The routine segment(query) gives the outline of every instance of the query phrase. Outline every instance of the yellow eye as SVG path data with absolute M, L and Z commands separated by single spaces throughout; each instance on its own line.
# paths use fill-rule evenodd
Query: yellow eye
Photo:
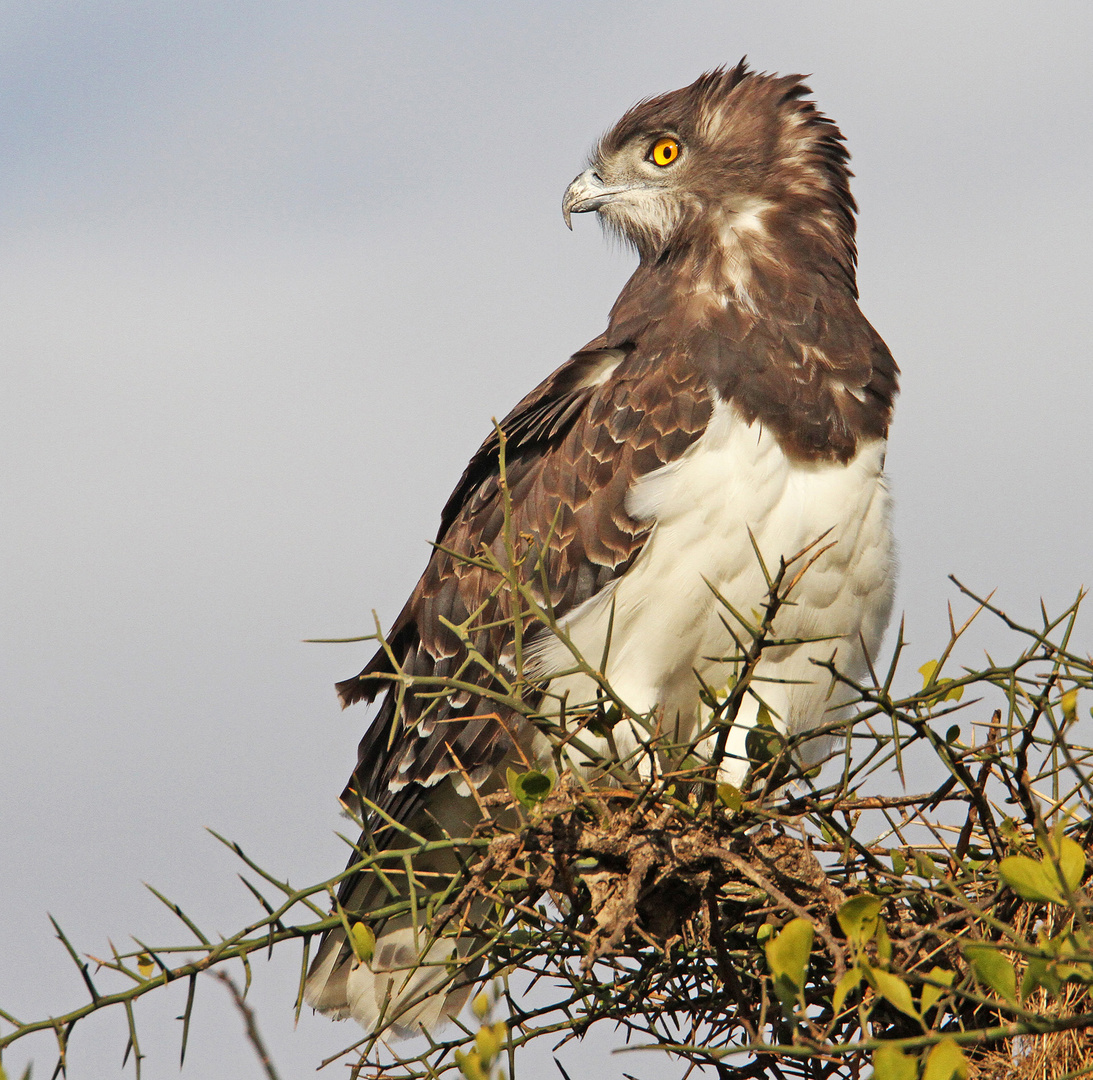
M 674 138 L 665 137 L 658 140 L 650 150 L 649 157 L 657 166 L 664 167 L 673 163 L 678 157 L 680 153 L 680 145 Z

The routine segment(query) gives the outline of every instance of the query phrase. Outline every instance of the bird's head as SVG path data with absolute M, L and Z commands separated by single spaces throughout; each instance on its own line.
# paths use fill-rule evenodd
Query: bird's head
M 722 238 L 732 243 L 774 236 L 781 231 L 796 235 L 798 248 L 816 243 L 831 249 L 853 278 L 855 205 L 849 190 L 848 158 L 839 129 L 815 108 L 800 77 L 753 73 L 742 60 L 736 67 L 708 72 L 686 87 L 637 103 L 601 140 L 584 171 L 569 185 L 562 204 L 567 225 L 571 214 L 596 211 L 605 226 L 636 247 L 644 263 Z

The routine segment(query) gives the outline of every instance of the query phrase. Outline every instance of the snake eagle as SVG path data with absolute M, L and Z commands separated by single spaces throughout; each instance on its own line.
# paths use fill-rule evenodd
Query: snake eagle
M 703 721 L 697 671 L 708 687 L 726 684 L 725 657 L 735 651 L 716 592 L 744 613 L 761 607 L 767 588 L 755 549 L 776 564 L 826 534 L 826 548 L 777 617 L 778 637 L 814 640 L 764 653 L 762 697 L 775 722 L 791 732 L 816 727 L 845 701 L 813 660 L 837 655 L 843 671 L 861 676 L 890 619 L 894 574 L 884 457 L 899 369 L 857 304 L 854 202 L 842 133 L 813 103 L 801 77 L 754 73 L 743 62 L 632 107 L 604 137 L 563 197 L 563 216 L 591 212 L 637 251 L 639 263 L 610 312 L 607 328 L 528 394 L 501 422 L 512 533 L 542 546 L 541 586 L 559 621 L 585 658 L 606 657 L 605 675 L 635 715 L 658 715 L 688 738 Z M 475 690 L 491 677 L 467 661 L 467 645 L 451 628 L 471 620 L 470 645 L 500 671 L 516 670 L 512 600 L 481 553 L 507 560 L 500 438 L 496 429 L 475 453 L 443 509 L 434 553 L 384 643 L 359 675 L 337 686 L 344 705 L 380 698 L 343 799 L 376 827 L 384 814 L 424 835 L 464 835 L 479 813 L 468 788 L 497 786 L 516 750 L 536 753 L 536 735 Z M 322 1011 L 411 1034 L 459 1008 L 468 991 L 444 992 L 451 938 L 428 942 L 404 921 L 377 922 L 375 951 L 367 963 L 356 958 L 340 928 L 327 933 L 309 973 L 305 998 Z M 519 660 L 542 687 L 588 702 L 596 689 L 557 638 L 526 627 Z M 389 892 L 372 872 L 345 879 L 338 902 L 356 919 L 389 903 Z M 744 735 L 760 704 L 749 698 L 734 726 L 721 776 L 738 782 L 746 770 Z M 438 699 L 390 681 L 395 670 L 420 679 L 460 676 L 464 687 Z M 641 732 L 625 720 L 613 732 L 619 753 L 633 749 Z M 422 952 L 428 966 L 406 973 Z

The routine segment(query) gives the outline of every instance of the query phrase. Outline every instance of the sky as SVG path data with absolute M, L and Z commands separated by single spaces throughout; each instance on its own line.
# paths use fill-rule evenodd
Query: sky
M 85 995 L 45 916 L 51 911 L 81 951 L 184 938 L 141 882 L 152 882 L 208 929 L 229 934 L 254 913 L 232 856 L 204 831 L 214 827 L 295 885 L 329 878 L 345 862 L 336 803 L 367 716 L 338 709 L 331 684 L 363 666 L 367 646 L 303 644 L 302 639 L 371 633 L 373 610 L 389 625 L 424 565 L 443 501 L 491 422 L 596 333 L 634 263 L 585 218 L 563 227 L 560 197 L 597 137 L 632 103 L 746 54 L 758 69 L 808 73 L 818 102 L 846 134 L 857 179 L 862 307 L 901 363 L 904 378 L 888 455 L 901 562 L 896 608 L 906 616 L 910 671 L 941 651 L 952 573 L 1028 621 L 1090 584 L 1093 225 L 1093 151 L 1088 106 L 1093 90 L 1093 8 L 1088 3 L 944 2 L 512 2 L 2 0 L 0 7 L 0 469 L 0 635 L 0 1007 L 30 1019 L 76 1007 Z M 355 1032 L 309 1013 L 292 1026 L 297 955 L 257 963 L 252 1001 L 282 1077 L 305 1076 Z M 262 1076 L 222 987 L 200 985 L 184 1076 L 194 1080 Z M 176 1076 L 181 989 L 138 1004 L 147 1080 Z M 74 1033 L 70 1078 L 122 1076 L 123 1015 L 88 1019 Z M 676 1075 L 659 1060 L 610 1056 L 610 1033 L 559 1055 L 604 1077 Z M 52 1067 L 51 1038 L 42 1036 L 4 1059 L 10 1075 Z M 522 1077 L 557 1076 L 544 1052 L 525 1057 Z M 986 626 L 968 648 L 1005 647 Z

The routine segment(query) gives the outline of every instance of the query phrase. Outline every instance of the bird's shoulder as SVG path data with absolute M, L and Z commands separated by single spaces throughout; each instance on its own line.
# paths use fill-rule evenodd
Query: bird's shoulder
M 625 506 L 628 491 L 644 475 L 676 460 L 703 434 L 712 411 L 712 391 L 704 374 L 677 348 L 650 347 L 626 339 L 601 335 L 577 352 L 532 390 L 493 428 L 468 463 L 444 507 L 432 555 L 407 602 L 387 633 L 387 646 L 378 650 L 360 677 L 391 670 L 391 657 L 400 662 L 419 650 L 438 659 L 457 650 L 450 628 L 484 605 L 483 618 L 496 614 L 498 574 L 482 562 L 505 557 L 513 540 L 540 546 L 553 595 L 549 598 L 559 616 L 590 596 L 628 568 L 645 542 L 651 525 L 631 518 Z M 337 685 L 344 704 L 372 696 L 380 687 L 357 678 Z
M 730 404 L 746 424 L 758 422 L 773 433 L 787 456 L 800 461 L 850 461 L 865 442 L 886 438 L 898 389 L 899 369 L 890 351 L 858 306 L 855 293 L 819 274 L 779 274 L 777 266 L 751 272 L 753 295 L 742 300 L 730 292 L 696 294 L 688 277 L 670 267 L 649 268 L 634 275 L 613 308 L 613 332 L 634 338 L 649 355 L 671 349 L 705 381 L 715 400 Z
M 669 462 L 702 432 L 710 413 L 710 389 L 706 379 L 682 351 L 623 338 L 612 340 L 605 333 L 587 344 L 519 401 L 488 435 L 469 462 L 443 508 L 436 541 L 442 544 L 456 526 L 487 510 L 500 496 L 502 472 L 510 492 L 528 492 L 530 475 L 541 475 L 546 487 L 556 487 L 565 475 L 571 477 L 570 491 L 558 493 L 568 505 L 610 483 L 612 473 L 626 466 L 643 472 Z M 628 443 L 642 452 L 621 459 L 618 451 Z

